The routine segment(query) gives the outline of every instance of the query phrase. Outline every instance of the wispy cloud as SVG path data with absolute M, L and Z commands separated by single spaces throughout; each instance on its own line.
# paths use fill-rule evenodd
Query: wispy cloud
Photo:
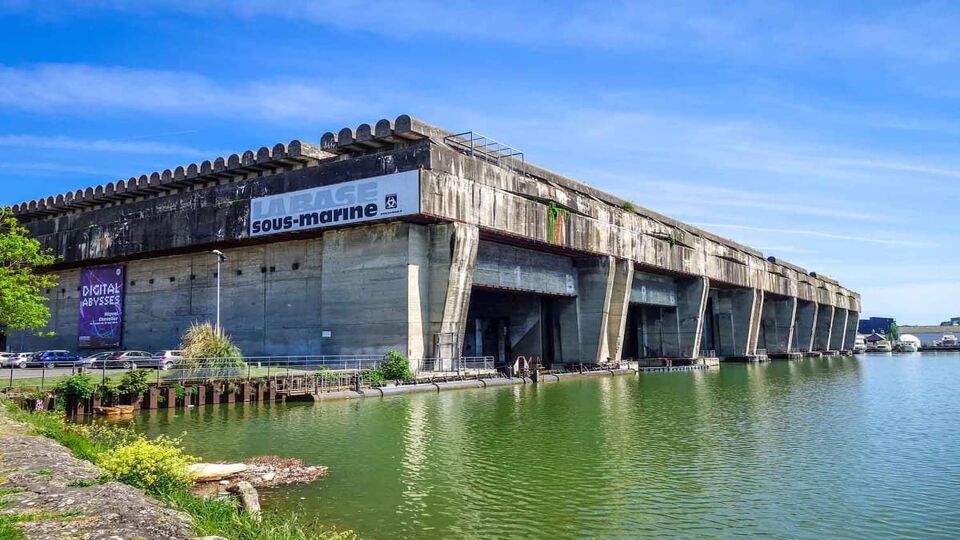
M 732 209 L 747 209 L 764 210 L 781 214 L 826 217 L 854 221 L 891 221 L 890 216 L 874 212 L 856 211 L 851 203 L 843 206 L 824 197 L 819 197 L 816 205 L 800 203 L 806 198 L 804 194 L 787 192 L 773 193 L 756 189 L 750 190 L 734 189 L 698 183 L 675 181 L 640 181 L 635 183 L 636 194 L 645 194 L 654 201 L 676 204 L 690 204 L 691 200 L 703 201 L 716 212 Z
M 101 168 L 89 167 L 77 164 L 64 164 L 45 162 L 0 162 L 0 171 L 4 171 L 16 174 L 22 176 L 51 176 L 60 177 L 66 174 L 90 176 L 96 176 L 111 177 L 116 175 L 116 171 Z
M 0 147 L 7 147 L 52 150 L 89 152 L 116 152 L 132 154 L 171 155 L 186 157 L 209 157 L 225 153 L 215 151 L 205 150 L 178 144 L 117 139 L 85 139 L 63 136 L 45 136 L 18 134 L 0 135 Z
M 920 248 L 937 247 L 935 243 L 922 240 L 908 240 L 850 235 L 807 229 L 795 229 L 752 226 L 726 223 L 696 223 L 694 224 L 705 229 L 716 228 L 742 230 L 770 233 L 806 236 L 846 241 L 887 245 L 906 246 Z
M 258 80 L 236 84 L 225 84 L 194 73 L 78 64 L 41 64 L 23 68 L 0 66 L 0 103 L 3 107 L 77 114 L 93 110 L 100 112 L 111 110 L 220 117 L 233 117 L 244 115 L 261 119 L 306 119 L 327 118 L 361 107 L 353 100 L 338 96 L 319 80 Z
M 50 18 L 61 17 L 71 8 L 86 12 L 101 8 L 137 13 L 173 12 L 206 18 L 230 16 L 242 19 L 277 18 L 415 41 L 427 36 L 536 46 L 659 51 L 666 50 L 734 61 L 782 65 L 784 61 L 803 62 L 818 59 L 882 59 L 907 65 L 926 64 L 935 66 L 960 59 L 960 44 L 953 38 L 960 21 L 960 12 L 953 3 L 935 2 L 894 5 L 871 3 L 846 6 L 841 17 L 829 7 L 806 3 L 751 1 L 727 4 L 698 0 L 683 2 L 634 2 L 619 0 L 601 3 L 563 2 L 512 2 L 495 0 L 479 3 L 432 0 L 368 0 L 363 10 L 350 3 L 289 0 L 281 4 L 268 0 L 144 0 L 134 3 L 117 0 L 80 0 L 48 6 L 44 3 L 4 0 L 0 7 Z

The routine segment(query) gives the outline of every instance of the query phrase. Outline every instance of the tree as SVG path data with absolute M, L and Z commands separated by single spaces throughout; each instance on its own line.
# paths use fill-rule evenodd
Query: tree
M 887 336 L 888 340 L 892 341 L 896 341 L 899 337 L 899 330 L 898 326 L 896 322 L 891 322 Z
M 27 229 L 21 226 L 8 207 L 0 207 L 0 333 L 5 329 L 30 330 L 45 327 L 50 316 L 50 311 L 46 304 L 47 300 L 41 290 L 57 286 L 59 279 L 57 275 L 50 273 L 37 273 L 37 268 L 49 265 L 56 261 L 50 250 L 44 250 L 38 241 L 29 237 Z

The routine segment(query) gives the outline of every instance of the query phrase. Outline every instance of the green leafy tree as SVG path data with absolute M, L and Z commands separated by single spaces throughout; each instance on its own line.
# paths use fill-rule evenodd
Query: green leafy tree
M 894 321 L 890 325 L 889 330 L 887 335 L 887 339 L 891 341 L 896 341 L 899 337 L 899 330 L 898 326 Z
M 38 241 L 29 237 L 27 229 L 21 226 L 8 207 L 2 207 L 0 211 L 0 333 L 5 329 L 24 330 L 31 330 L 45 327 L 50 316 L 47 300 L 42 293 L 43 289 L 57 286 L 59 279 L 54 273 L 38 273 L 35 269 L 55 263 L 55 258 L 49 250 L 44 250 Z
M 380 365 L 379 370 L 381 372 L 383 379 L 390 380 L 400 380 L 407 381 L 413 378 L 408 359 L 403 356 L 400 352 L 391 349 L 385 356 L 384 362 Z
M 83 374 L 72 375 L 58 382 L 55 387 L 55 391 L 64 396 L 75 397 L 79 399 L 89 399 L 93 394 L 95 390 L 95 385 L 90 376 Z

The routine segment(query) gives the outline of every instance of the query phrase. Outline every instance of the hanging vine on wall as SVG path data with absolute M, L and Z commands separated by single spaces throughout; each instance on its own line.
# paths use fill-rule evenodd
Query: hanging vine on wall
M 555 202 L 551 202 L 548 209 L 547 224 L 547 241 L 554 244 L 564 244 L 566 239 L 565 231 L 567 222 L 570 214 L 569 210 L 559 206 Z

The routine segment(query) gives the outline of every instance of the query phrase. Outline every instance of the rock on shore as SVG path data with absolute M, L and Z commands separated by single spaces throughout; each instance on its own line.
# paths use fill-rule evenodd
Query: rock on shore
M 138 538 L 148 540 L 178 540 L 191 538 L 189 516 L 166 508 L 136 488 L 116 482 L 99 483 L 100 470 L 94 465 L 74 458 L 68 449 L 47 438 L 27 434 L 25 428 L 0 414 L 0 487 L 6 494 L 1 498 L 5 503 L 0 509 L 0 515 L 16 515 L 24 519 L 16 524 L 29 539 L 54 540 L 69 538 L 96 540 Z

